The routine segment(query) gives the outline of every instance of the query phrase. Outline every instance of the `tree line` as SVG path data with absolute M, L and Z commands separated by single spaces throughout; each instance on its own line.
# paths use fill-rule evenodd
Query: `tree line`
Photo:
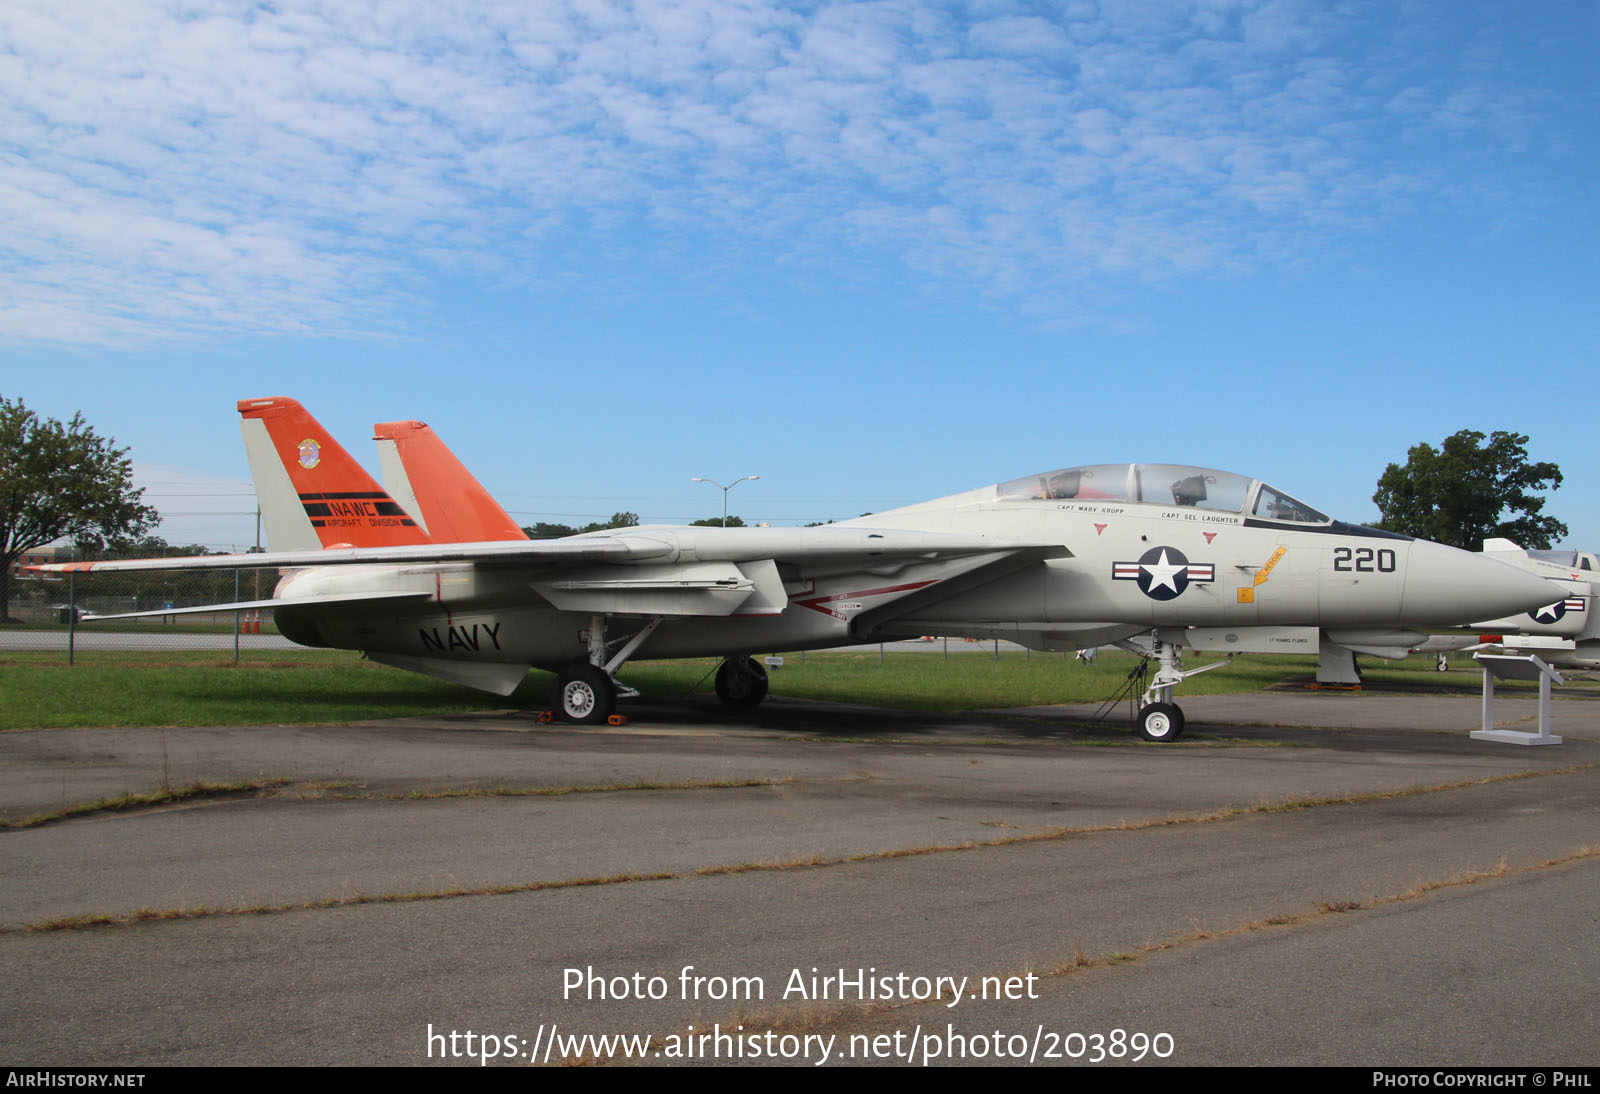
M 539 540 L 556 539 L 586 533 L 637 526 L 640 522 L 637 514 L 630 512 L 619 512 L 602 522 L 594 522 L 578 527 L 555 523 L 541 522 L 521 527 L 531 539 Z M 689 526 L 722 526 L 725 521 L 719 516 L 691 521 Z M 726 527 L 745 527 L 746 523 L 739 516 L 731 515 L 726 518 Z

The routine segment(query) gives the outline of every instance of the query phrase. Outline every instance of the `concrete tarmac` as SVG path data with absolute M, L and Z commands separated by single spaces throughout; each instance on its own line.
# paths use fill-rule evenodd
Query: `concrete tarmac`
M 631 704 L 626 727 L 572 730 L 511 712 L 343 725 L 0 733 L 0 812 L 13 821 L 127 793 L 224 780 L 257 786 L 158 806 L 84 812 L 0 832 L 0 1053 L 10 1064 L 343 1063 L 528 1063 L 642 1052 L 646 1062 L 998 1062 L 1281 1063 L 1594 1066 L 1600 986 L 1600 701 L 1582 692 L 1554 703 L 1559 748 L 1526 748 L 1467 740 L 1479 714 L 1471 697 L 1275 692 L 1183 699 L 1190 730 L 1179 744 L 1149 745 L 1072 707 L 934 717 L 783 699 L 735 716 L 703 698 Z M 1501 694 L 1498 721 L 1525 729 L 1534 703 Z M 643 1038 L 596 1047 L 602 1034 Z

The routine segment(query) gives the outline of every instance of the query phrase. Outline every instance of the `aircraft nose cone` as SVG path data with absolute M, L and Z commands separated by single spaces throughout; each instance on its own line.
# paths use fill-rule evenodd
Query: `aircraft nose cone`
M 1404 586 L 1404 618 L 1408 621 L 1438 625 L 1457 625 L 1534 610 L 1557 598 L 1549 581 L 1508 564 L 1450 547 L 1418 540 L 1412 545 Z

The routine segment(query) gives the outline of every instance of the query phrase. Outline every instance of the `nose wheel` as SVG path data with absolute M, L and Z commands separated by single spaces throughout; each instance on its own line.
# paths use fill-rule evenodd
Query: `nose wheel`
M 1174 740 L 1182 734 L 1185 724 L 1184 714 L 1176 704 L 1164 702 L 1156 702 L 1144 706 L 1139 712 L 1137 726 L 1140 736 L 1147 740 L 1157 742 L 1166 742 Z

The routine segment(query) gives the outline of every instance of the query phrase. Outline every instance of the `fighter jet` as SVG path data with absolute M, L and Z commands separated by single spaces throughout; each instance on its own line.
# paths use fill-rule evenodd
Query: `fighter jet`
M 1160 463 L 1081 465 L 1024 477 L 820 528 L 629 527 L 546 542 L 512 536 L 497 505 L 472 516 L 441 498 L 439 484 L 418 492 L 417 460 L 402 459 L 409 508 L 377 485 L 296 401 L 274 397 L 239 402 L 247 454 L 273 551 L 255 555 L 60 564 L 39 568 L 58 571 L 272 567 L 287 569 L 271 599 L 194 610 L 273 609 L 280 631 L 302 645 L 360 650 L 373 660 L 506 695 L 516 688 L 530 665 L 555 671 L 554 714 L 581 725 L 605 722 L 630 691 L 615 675 L 630 659 L 723 656 L 715 690 L 730 705 L 755 705 L 768 693 L 766 674 L 751 652 L 813 649 L 931 634 L 1008 639 L 1038 650 L 1075 650 L 1151 633 L 1158 670 L 1143 697 L 1137 729 L 1149 741 L 1175 740 L 1185 726 L 1172 692 L 1184 679 L 1223 662 L 1185 671 L 1178 656 L 1200 634 L 1218 638 L 1256 628 L 1318 628 L 1352 641 L 1381 644 L 1418 626 L 1440 626 L 1535 609 L 1550 601 L 1544 580 L 1500 562 L 1437 544 L 1337 521 L 1261 480 L 1222 471 Z M 441 488 L 488 496 L 452 471 Z M 406 431 L 379 427 L 399 456 Z M 464 528 L 480 539 L 449 543 Z
M 1471 636 L 1434 636 L 1419 649 L 1446 652 L 1469 644 L 1475 646 L 1498 646 L 1508 653 L 1537 655 L 1548 664 L 1579 670 L 1600 669 L 1600 621 L 1594 607 L 1600 588 L 1600 559 L 1593 553 L 1575 550 L 1526 550 L 1510 540 L 1497 538 L 1484 541 L 1483 557 L 1499 560 L 1547 580 L 1549 602 L 1527 612 L 1478 621 L 1471 629 L 1481 633 Z

